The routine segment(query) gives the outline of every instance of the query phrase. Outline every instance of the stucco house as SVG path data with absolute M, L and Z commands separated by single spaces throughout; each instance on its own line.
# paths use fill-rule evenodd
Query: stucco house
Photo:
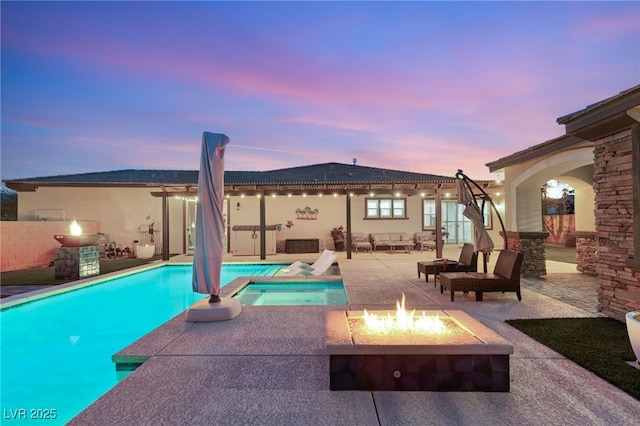
M 263 258 L 297 250 L 320 251 L 325 248 L 335 249 L 330 230 L 343 225 L 348 235 L 384 232 L 406 233 L 412 236 L 417 232 L 431 232 L 446 244 L 460 244 L 473 241 L 473 226 L 461 213 L 461 206 L 457 204 L 457 184 L 454 177 L 442 176 L 339 163 L 325 163 L 267 171 L 225 171 L 225 211 L 227 227 L 227 251 L 233 255 L 259 255 Z M 21 239 L 8 242 L 5 257 L 5 239 L 13 226 L 60 223 L 73 219 L 97 226 L 98 231 L 109 235 L 111 240 L 124 247 L 131 247 L 135 239 L 141 243 L 149 241 L 151 224 L 156 251 L 168 259 L 170 254 L 190 252 L 193 247 L 198 171 L 186 170 L 122 170 L 115 171 L 41 177 L 4 181 L 8 187 L 18 191 L 18 223 L 3 222 L 3 270 L 11 270 L 10 260 L 21 262 L 12 252 L 25 250 L 10 247 Z M 499 223 L 493 210 L 487 209 L 485 223 L 498 248 L 502 247 Z M 502 182 L 477 181 L 491 196 L 495 205 L 502 206 Z M 40 262 L 49 260 L 58 244 L 49 233 L 44 239 L 51 244 Z M 347 258 L 351 256 L 351 239 L 347 238 Z
M 545 275 L 544 250 L 540 203 L 540 187 L 550 179 L 557 179 L 569 184 L 575 189 L 575 231 L 578 270 L 598 277 L 599 309 L 607 315 L 622 321 L 626 312 L 640 310 L 640 84 L 609 98 L 595 103 L 582 110 L 558 118 L 557 122 L 565 127 L 567 134 L 487 164 L 491 171 L 505 173 L 505 220 L 510 246 L 524 252 L 532 267 L 539 267 L 538 275 Z

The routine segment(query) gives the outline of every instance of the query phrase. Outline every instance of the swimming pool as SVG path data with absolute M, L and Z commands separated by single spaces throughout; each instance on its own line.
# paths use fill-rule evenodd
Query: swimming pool
M 254 282 L 250 283 L 232 297 L 238 298 L 243 304 L 261 306 L 275 306 L 298 305 L 304 306 L 319 305 L 345 305 L 348 303 L 344 285 L 341 281 L 332 281 L 290 282 Z
M 192 304 L 205 296 L 191 291 L 192 265 L 162 265 L 56 295 L 5 308 L 0 311 L 1 335 L 1 401 L 3 420 L 16 424 L 63 424 L 69 420 L 124 378 L 129 372 L 116 371 L 111 356 L 144 335 L 185 310 Z M 221 279 L 222 286 L 241 276 L 274 275 L 282 265 L 266 264 L 224 264 Z

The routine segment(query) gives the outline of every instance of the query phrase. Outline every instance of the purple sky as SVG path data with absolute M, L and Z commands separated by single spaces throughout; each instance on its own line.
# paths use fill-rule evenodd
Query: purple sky
M 564 134 L 555 119 L 640 84 L 640 4 L 636 2 L 359 2 L 355 3 L 145 2 L 1 2 L 1 178 L 6 179 L 122 169 L 199 169 L 202 131 L 226 133 L 231 139 L 225 158 L 227 170 L 265 170 L 327 162 L 351 163 L 354 156 L 360 165 L 453 176 L 459 168 L 472 178 L 495 178 L 484 164 Z

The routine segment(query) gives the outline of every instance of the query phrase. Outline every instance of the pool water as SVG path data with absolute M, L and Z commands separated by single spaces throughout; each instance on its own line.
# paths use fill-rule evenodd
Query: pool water
M 346 293 L 342 282 L 287 282 L 285 283 L 271 282 L 251 283 L 244 288 L 233 297 L 240 299 L 242 304 L 253 305 L 271 306 L 278 305 L 345 305 L 348 303 Z
M 191 288 L 192 265 L 167 265 L 120 277 L 97 284 L 0 310 L 1 340 L 1 394 L 2 420 L 15 424 L 64 424 L 124 378 L 129 372 L 116 371 L 111 356 L 183 311 L 196 301 L 208 296 L 193 292 Z M 242 264 L 224 264 L 221 279 L 222 287 L 239 276 L 274 275 L 282 265 Z

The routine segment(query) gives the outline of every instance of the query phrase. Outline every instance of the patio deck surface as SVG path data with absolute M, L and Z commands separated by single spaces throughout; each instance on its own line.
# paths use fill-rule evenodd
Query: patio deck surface
M 547 262 L 548 275 L 540 279 L 522 278 L 522 302 L 511 293 L 487 293 L 482 302 L 476 302 L 474 295 L 456 294 L 455 302 L 417 274 L 416 262 L 433 259 L 434 253 L 357 253 L 350 261 L 340 252 L 338 260 L 350 304 L 348 309 L 395 310 L 395 304 L 404 292 L 408 309 L 455 309 L 464 311 L 514 345 L 515 353 L 511 357 L 511 391 L 506 393 L 448 392 L 381 392 L 329 390 L 329 358 L 325 352 L 325 312 L 346 307 L 277 307 L 243 306 L 241 314 L 233 320 L 215 323 L 186 323 L 181 314 L 124 350 L 129 353 L 146 353 L 152 357 L 119 384 L 72 420 L 71 425 L 161 424 L 200 425 L 204 424 L 227 425 L 523 425 L 587 424 L 610 425 L 637 424 L 640 414 L 640 402 L 577 365 L 506 324 L 505 319 L 597 316 L 596 280 L 575 271 L 575 264 Z M 314 255 L 296 257 L 280 254 L 269 257 L 267 261 L 314 260 Z M 459 248 L 448 248 L 444 256 L 456 259 Z M 249 257 L 230 257 L 228 261 L 254 261 Z M 187 258 L 172 258 L 173 261 L 191 261 Z M 640 374 L 630 366 L 629 374 Z

